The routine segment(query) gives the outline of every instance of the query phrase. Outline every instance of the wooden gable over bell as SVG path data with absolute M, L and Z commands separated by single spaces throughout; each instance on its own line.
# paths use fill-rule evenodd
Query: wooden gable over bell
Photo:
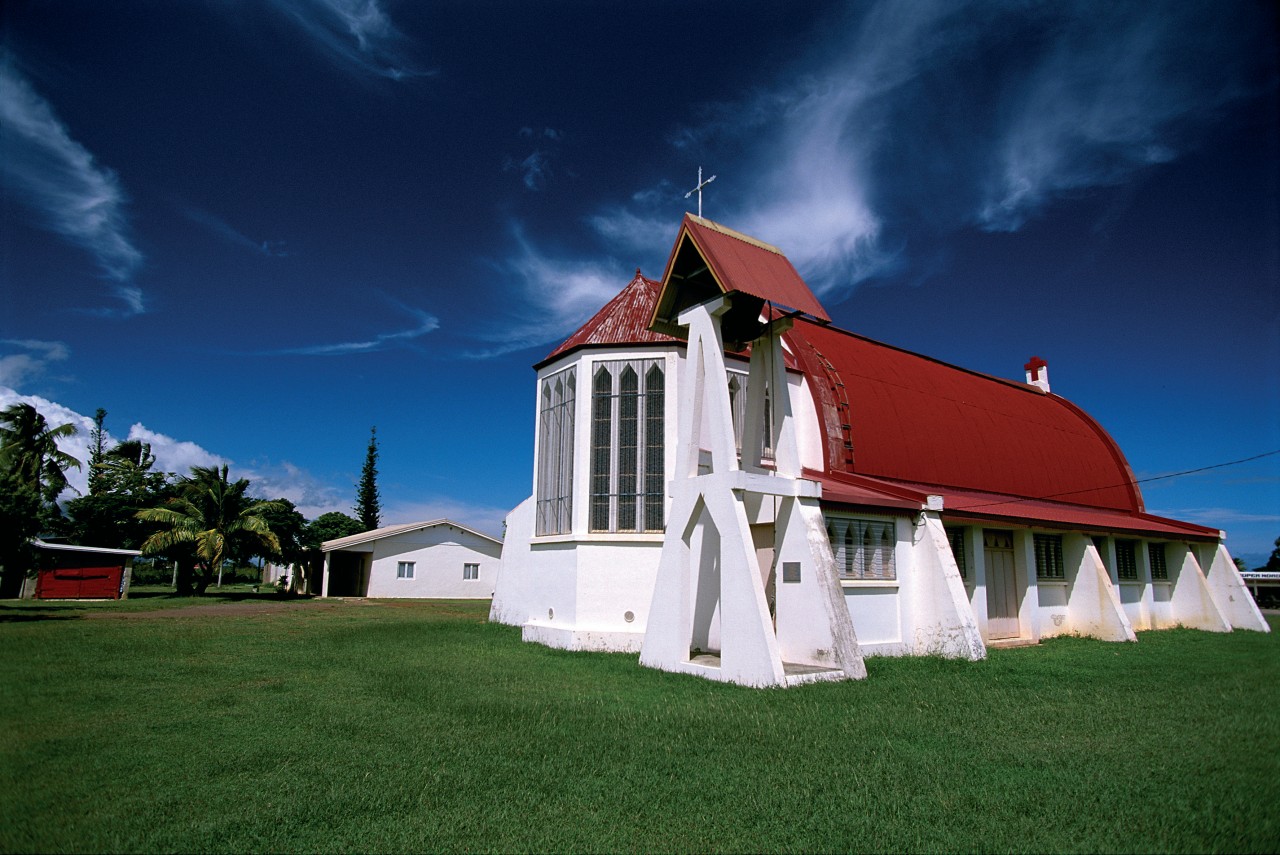
M 778 248 L 704 218 L 686 214 L 666 265 L 650 326 L 651 331 L 686 339 L 689 331 L 676 320 L 685 309 L 722 294 L 730 296 L 731 307 L 722 320 L 722 329 L 727 347 L 736 349 L 758 338 L 764 332 L 760 319 L 766 302 L 780 309 L 807 315 L 823 323 L 830 323 L 830 317 L 787 258 Z

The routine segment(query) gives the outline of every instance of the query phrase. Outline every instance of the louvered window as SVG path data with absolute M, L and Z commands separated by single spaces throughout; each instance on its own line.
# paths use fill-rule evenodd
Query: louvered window
M 1130 540 L 1117 540 L 1115 544 L 1118 579 L 1124 581 L 1134 581 L 1139 578 L 1137 564 L 1137 542 Z
M 1050 535 L 1034 534 L 1034 544 L 1037 578 L 1048 580 L 1065 580 L 1065 573 L 1063 560 L 1062 539 L 1061 535 Z
M 1151 543 L 1147 545 L 1151 570 L 1151 576 L 1153 580 L 1166 581 L 1169 579 L 1168 571 L 1166 561 L 1165 544 L 1161 543 Z
M 567 534 L 571 529 L 574 439 L 574 418 L 576 394 L 576 372 L 573 367 L 545 378 L 540 388 L 538 467 L 536 513 L 536 535 Z
M 958 568 L 961 578 L 967 580 L 967 561 L 965 549 L 965 529 L 960 527 L 948 527 L 946 531 L 951 550 Z
M 839 576 L 844 579 L 896 580 L 895 546 L 896 539 L 894 522 L 863 519 L 838 515 L 827 515 L 827 531 Z
M 665 470 L 664 465 L 665 384 L 662 363 L 657 360 L 621 360 L 596 363 L 592 380 L 589 526 L 592 532 L 628 532 L 661 531 L 663 526 Z

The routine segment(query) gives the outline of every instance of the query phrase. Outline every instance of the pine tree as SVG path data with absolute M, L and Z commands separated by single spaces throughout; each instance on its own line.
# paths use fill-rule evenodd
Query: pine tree
M 99 495 L 103 490 L 103 479 L 102 466 L 104 454 L 104 424 L 107 411 L 101 407 L 95 411 L 94 422 L 95 426 L 90 436 L 88 486 L 90 495 Z
M 353 510 L 366 531 L 377 529 L 380 525 L 380 496 L 376 481 L 378 452 L 376 433 L 376 425 L 372 429 L 360 480 L 357 486 L 357 503 Z

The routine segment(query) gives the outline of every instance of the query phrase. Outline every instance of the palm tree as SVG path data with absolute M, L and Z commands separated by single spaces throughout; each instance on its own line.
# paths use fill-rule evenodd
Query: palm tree
M 178 496 L 169 500 L 164 506 L 140 511 L 135 515 L 140 519 L 164 525 L 165 529 L 150 536 L 142 545 L 143 554 L 189 551 L 188 555 L 198 572 L 194 580 L 194 591 L 201 595 L 217 573 L 220 583 L 223 560 L 235 553 L 255 554 L 280 552 L 280 542 L 260 513 L 279 509 L 277 503 L 254 501 L 245 496 L 249 483 L 248 479 L 228 480 L 228 466 L 220 467 L 193 467 L 191 474 L 180 479 Z
M 67 486 L 65 471 L 69 468 L 80 468 L 82 462 L 58 448 L 57 441 L 77 434 L 76 426 L 70 423 L 51 428 L 43 416 L 31 404 L 19 403 L 0 411 L 0 462 L 5 470 L 13 474 L 46 503 L 52 503 Z

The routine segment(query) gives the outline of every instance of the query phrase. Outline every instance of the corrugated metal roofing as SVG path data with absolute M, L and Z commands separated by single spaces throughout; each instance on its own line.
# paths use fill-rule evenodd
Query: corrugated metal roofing
M 671 343 L 678 339 L 648 329 L 653 310 L 658 298 L 659 283 L 642 275 L 638 267 L 634 277 L 624 289 L 543 360 L 534 366 L 538 368 L 569 352 L 588 345 L 644 344 Z
M 408 532 L 443 526 L 451 527 L 501 545 L 501 541 L 467 526 L 443 518 L 438 520 L 398 524 L 323 542 L 321 548 L 323 552 L 337 551 Z
M 1054 524 L 1058 527 L 1091 531 L 1137 533 L 1178 538 L 1185 537 L 1218 540 L 1219 530 L 1145 513 L 1123 511 L 970 490 L 911 483 L 895 482 L 899 486 L 943 496 L 943 520 L 1000 520 Z
M 824 429 L 824 450 L 827 470 L 940 485 L 1133 512 L 1142 512 L 1141 497 L 1121 451 L 1097 423 L 1069 402 L 1031 386 L 971 372 L 828 326 L 798 319 L 787 338 L 809 381 Z
M 947 523 L 960 522 L 992 525 L 1024 525 L 1108 533 L 1114 532 L 1162 537 L 1217 540 L 1219 530 L 1142 513 L 1094 507 L 892 479 L 853 475 L 840 472 L 817 472 L 807 469 L 803 476 L 822 484 L 822 502 L 860 507 L 920 510 L 932 494 L 943 499 L 942 518 Z
M 667 281 L 686 232 L 692 240 L 711 270 L 722 290 L 726 292 L 739 291 L 771 302 L 776 305 L 803 312 L 822 321 L 830 321 L 829 316 L 787 258 L 778 248 L 705 219 L 687 213 L 668 261 L 663 281 Z

